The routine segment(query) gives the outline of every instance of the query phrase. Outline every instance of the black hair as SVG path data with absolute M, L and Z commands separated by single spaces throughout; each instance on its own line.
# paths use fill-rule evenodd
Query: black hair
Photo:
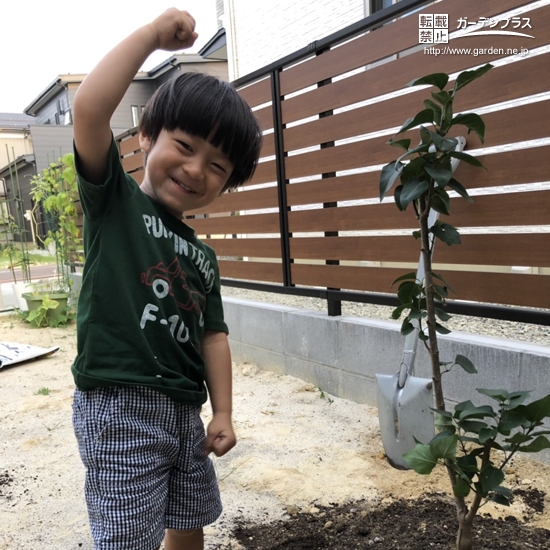
M 251 179 L 257 165 L 262 142 L 261 128 L 247 103 L 239 96 L 235 88 L 230 84 L 212 76 L 200 73 L 185 73 L 166 82 L 158 88 L 146 105 L 139 123 L 139 129 L 154 144 L 162 130 L 171 131 L 178 129 L 206 140 L 214 146 L 219 147 L 234 165 L 234 169 L 222 192 L 240 185 Z

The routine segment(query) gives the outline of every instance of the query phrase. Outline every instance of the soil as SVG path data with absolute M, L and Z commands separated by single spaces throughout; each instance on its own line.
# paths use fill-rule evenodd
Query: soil
M 269 550 L 347 550 L 369 548 L 384 550 L 454 550 L 457 526 L 456 513 L 453 504 L 438 496 L 430 496 L 413 501 L 398 500 L 384 507 L 376 508 L 364 501 L 329 507 L 319 507 L 316 513 L 300 513 L 288 520 L 266 525 L 239 525 L 233 534 L 243 549 Z M 513 516 L 496 519 L 487 514 L 476 518 L 474 525 L 474 549 L 479 550 L 507 550 L 550 549 L 550 530 L 529 527 Z M 533 501 L 536 509 L 540 510 L 540 490 L 522 490 L 523 501 Z
M 448 478 L 440 468 L 427 477 L 391 468 L 383 454 L 376 408 L 337 398 L 297 378 L 258 369 L 253 365 L 236 364 L 234 368 L 234 422 L 239 444 L 224 457 L 214 459 L 225 511 L 217 522 L 205 529 L 205 550 L 289 549 L 352 550 L 358 548 L 423 550 L 438 549 L 452 550 L 456 531 L 456 517 L 448 491 Z M 84 472 L 71 426 L 71 409 L 74 386 L 70 369 L 76 350 L 74 325 L 56 329 L 33 329 L 13 316 L 0 317 L 0 339 L 45 347 L 60 346 L 59 351 L 47 358 L 0 370 L 0 550 L 93 550 L 83 493 Z M 520 457 L 507 466 L 505 483 L 516 496 L 509 509 L 488 503 L 475 523 L 476 550 L 519 549 L 550 550 L 550 466 Z M 208 423 L 211 409 L 205 405 L 202 418 Z

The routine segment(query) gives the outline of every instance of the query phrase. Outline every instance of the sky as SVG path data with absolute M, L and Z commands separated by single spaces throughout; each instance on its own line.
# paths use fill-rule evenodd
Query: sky
M 217 31 L 215 0 L 206 0 L 180 5 L 173 0 L 90 0 L 3 0 L 0 5 L 0 113 L 20 113 L 60 74 L 79 74 L 89 72 L 108 51 L 137 28 L 151 21 L 171 6 L 187 10 L 196 19 L 196 30 L 199 34 L 197 41 L 187 52 L 197 52 Z M 143 70 L 151 69 L 172 54 L 168 52 L 156 52 L 145 63 Z

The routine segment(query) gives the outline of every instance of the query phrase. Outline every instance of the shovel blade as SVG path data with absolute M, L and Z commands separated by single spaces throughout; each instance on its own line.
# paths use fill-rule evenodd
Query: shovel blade
M 377 402 L 381 435 L 385 453 L 391 465 L 396 468 L 403 469 L 411 469 L 401 456 L 415 447 L 415 439 L 423 443 L 430 441 L 434 435 L 433 399 L 432 380 L 412 376 L 408 377 L 403 388 L 398 388 L 398 374 L 392 375 L 377 374 Z

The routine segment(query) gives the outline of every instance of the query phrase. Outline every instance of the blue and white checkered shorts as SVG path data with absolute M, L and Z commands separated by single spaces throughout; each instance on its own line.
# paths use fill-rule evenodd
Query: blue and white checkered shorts
M 151 550 L 159 546 L 163 539 L 165 529 L 198 529 L 215 521 L 221 513 L 222 507 L 213 465 L 204 452 L 205 433 L 200 414 L 200 407 L 181 404 L 159 392 L 143 387 L 107 387 L 85 392 L 76 390 L 73 407 L 73 422 L 81 457 L 86 469 L 85 492 L 92 534 L 96 550 Z

